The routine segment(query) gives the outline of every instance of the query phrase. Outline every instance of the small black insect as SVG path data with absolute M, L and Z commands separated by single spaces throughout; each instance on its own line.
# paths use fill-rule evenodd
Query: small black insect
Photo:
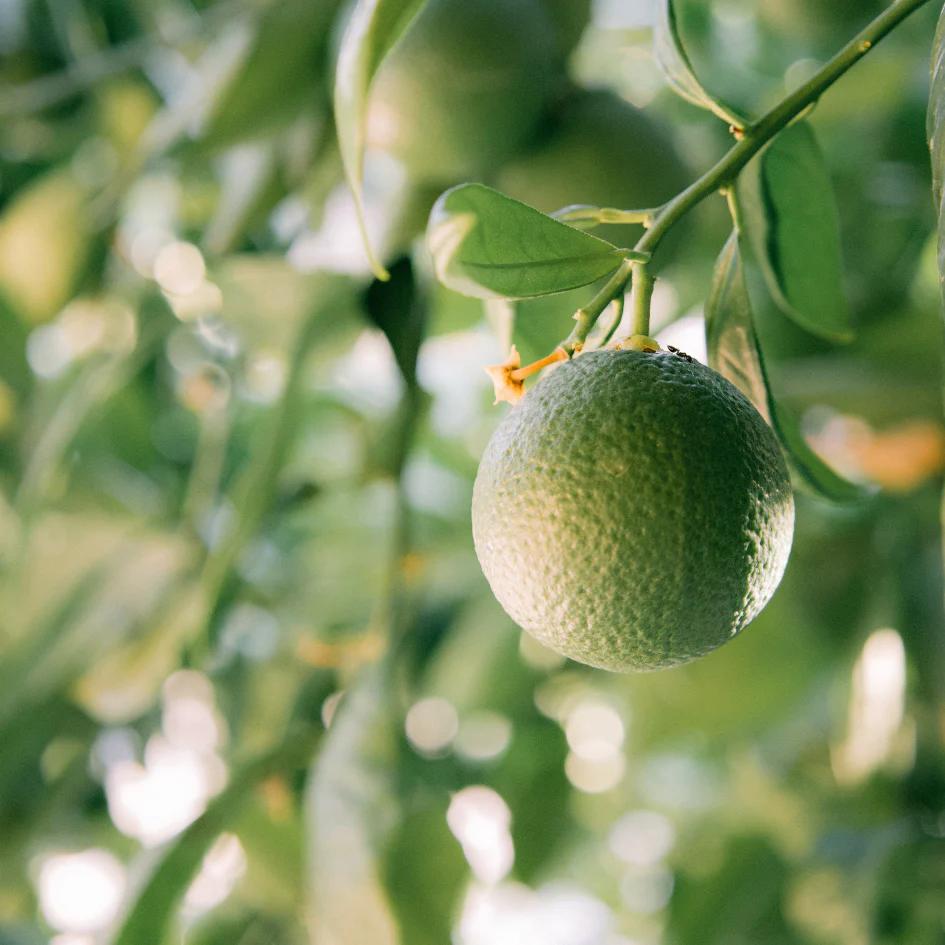
M 694 359 L 686 353 L 682 351 L 675 346 L 667 345 L 667 350 L 672 353 L 690 363 L 694 363 Z

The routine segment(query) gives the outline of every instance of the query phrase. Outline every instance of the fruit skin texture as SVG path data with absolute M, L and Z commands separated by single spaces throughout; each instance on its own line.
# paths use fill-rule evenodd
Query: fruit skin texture
M 674 354 L 608 350 L 586 353 L 546 374 L 503 419 L 486 448 L 475 483 L 472 511 L 474 540 L 479 561 L 496 597 L 512 618 L 543 643 L 574 660 L 613 671 L 651 670 L 689 661 L 723 644 L 747 625 L 772 597 L 786 566 L 793 534 L 794 506 L 787 468 L 774 434 L 747 399 L 725 379 L 707 367 Z

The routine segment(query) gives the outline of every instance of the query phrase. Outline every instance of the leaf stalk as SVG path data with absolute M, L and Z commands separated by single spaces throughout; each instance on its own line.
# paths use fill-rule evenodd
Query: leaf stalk
M 650 312 L 651 300 L 655 284 L 655 280 L 644 263 L 637 263 L 635 267 L 633 298 L 633 335 L 650 336 Z

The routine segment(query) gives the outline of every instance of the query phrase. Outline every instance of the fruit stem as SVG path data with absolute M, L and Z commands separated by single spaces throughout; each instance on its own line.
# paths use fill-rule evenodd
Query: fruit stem
M 653 251 L 668 230 L 706 197 L 731 183 L 742 169 L 769 141 L 818 100 L 820 96 L 896 26 L 930 0 L 896 0 L 844 46 L 807 81 L 784 98 L 760 118 L 745 129 L 743 135 L 713 167 L 664 206 L 657 214 L 651 226 L 635 246 L 636 251 Z
M 574 317 L 577 324 L 568 337 L 559 347 L 563 348 L 569 356 L 580 352 L 590 331 L 605 308 L 617 297 L 625 292 L 633 271 L 634 259 L 625 258 L 600 290 L 587 305 L 577 310 Z
M 646 263 L 634 263 L 633 320 L 632 335 L 650 336 L 650 304 L 655 284 L 655 280 L 649 272 Z
M 624 295 L 620 294 L 613 300 L 612 304 L 615 310 L 613 320 L 601 339 L 598 347 L 605 347 L 610 341 L 622 320 L 624 308 Z
M 742 218 L 741 209 L 737 201 L 734 186 L 725 187 L 723 192 L 729 211 L 730 215 L 736 234 L 741 235 L 742 229 Z

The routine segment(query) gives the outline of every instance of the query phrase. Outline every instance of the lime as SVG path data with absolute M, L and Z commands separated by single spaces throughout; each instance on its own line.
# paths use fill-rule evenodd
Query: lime
M 519 149 L 535 129 L 552 89 L 560 39 L 542 0 L 430 0 L 386 59 L 372 86 L 368 125 L 368 144 L 400 158 L 413 178 L 449 182 L 487 172 Z
M 475 549 L 492 590 L 511 617 L 540 641 L 576 661 L 615 671 L 650 670 L 685 662 L 718 647 L 744 628 L 763 609 L 781 579 L 792 543 L 794 504 L 787 470 L 776 437 L 747 399 L 731 384 L 709 368 L 677 354 L 606 350 L 586 353 L 546 374 L 503 419 L 486 448 L 476 480 L 472 508 Z

